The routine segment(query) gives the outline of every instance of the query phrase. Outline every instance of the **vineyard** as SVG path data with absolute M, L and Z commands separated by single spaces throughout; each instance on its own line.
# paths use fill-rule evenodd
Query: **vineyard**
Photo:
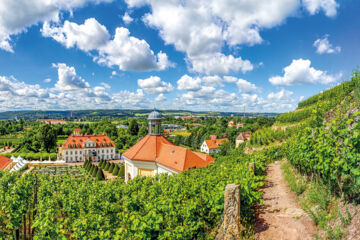
M 302 128 L 295 137 L 288 141 L 287 152 L 287 158 L 291 164 L 297 168 L 302 173 L 316 180 L 320 180 L 334 193 L 344 197 L 350 200 L 360 201 L 360 167 L 359 163 L 360 149 L 360 125 L 359 98 L 360 74 L 356 71 L 351 80 L 340 85 L 321 94 L 304 101 L 300 106 L 308 106 L 312 104 L 316 110 L 313 111 L 309 119 L 309 123 Z M 323 98 L 335 98 L 337 103 L 341 102 L 341 106 L 324 115 L 323 105 L 327 103 L 319 100 Z M 324 119 L 325 116 L 331 119 Z M 328 109 L 327 105 L 324 109 Z
M 220 221 L 224 206 L 224 187 L 230 183 L 241 183 L 241 209 L 242 223 L 247 229 L 246 233 L 250 234 L 254 215 L 254 206 L 261 202 L 261 193 L 257 190 L 263 184 L 265 165 L 268 159 L 277 155 L 279 150 L 272 151 L 268 150 L 251 155 L 243 155 L 235 151 L 226 156 L 221 157 L 211 165 L 207 167 L 184 172 L 173 176 L 159 175 L 154 178 L 148 177 L 138 177 L 126 184 L 121 178 L 111 181 L 100 181 L 88 174 L 84 174 L 83 178 L 75 178 L 67 174 L 43 174 L 29 173 L 22 177 L 17 173 L 0 172 L 0 199 L 1 203 L 0 216 L 0 238 L 18 239 L 22 236 L 32 235 L 38 239 L 70 238 L 75 239 L 204 239 L 209 237 Z M 249 168 L 249 162 L 254 162 L 255 168 L 254 173 Z M 84 170 L 92 164 L 86 163 Z M 56 168 L 57 172 L 63 171 Z
M 260 129 L 253 133 L 250 138 L 248 143 L 247 146 L 252 147 L 265 146 L 269 145 L 273 143 L 280 143 L 282 142 L 293 135 L 297 130 L 297 128 L 288 128 L 284 130 L 279 129 L 275 130 L 270 127 L 268 128 Z

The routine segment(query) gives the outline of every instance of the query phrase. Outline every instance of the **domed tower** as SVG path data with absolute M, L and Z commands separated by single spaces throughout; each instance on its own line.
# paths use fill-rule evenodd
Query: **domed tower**
M 161 120 L 162 116 L 161 113 L 160 113 L 155 110 L 151 112 L 148 117 L 149 130 L 149 134 L 152 135 L 161 135 Z

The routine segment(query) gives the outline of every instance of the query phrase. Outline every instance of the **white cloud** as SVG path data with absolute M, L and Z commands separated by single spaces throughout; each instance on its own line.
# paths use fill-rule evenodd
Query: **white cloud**
M 291 98 L 294 92 L 290 91 L 283 89 L 282 89 L 278 92 L 272 92 L 269 94 L 268 95 L 268 99 L 276 101 L 286 101 L 288 102 L 292 100 Z
M 92 18 L 85 20 L 84 24 L 72 23 L 66 20 L 63 26 L 51 26 L 47 23 L 44 23 L 42 31 L 44 36 L 52 38 L 68 48 L 76 47 L 86 52 L 94 51 L 96 54 L 93 60 L 99 63 L 111 67 L 116 66 L 121 70 L 140 71 L 163 70 L 174 65 L 168 60 L 168 56 L 160 51 L 156 56 L 147 42 L 131 36 L 129 30 L 126 28 L 120 27 L 116 28 L 114 38 L 110 40 L 110 36 L 105 26 L 101 25 L 96 19 Z
M 177 82 L 178 87 L 177 88 L 178 90 L 191 91 L 196 91 L 200 89 L 201 89 L 201 80 L 199 77 L 193 78 L 186 74 L 182 76 Z
M 207 85 L 212 86 L 223 86 L 223 85 L 222 81 L 223 82 L 222 78 L 216 75 L 212 76 L 206 76 L 202 77 L 202 81 Z
M 62 11 L 72 12 L 75 8 L 80 8 L 90 3 L 97 4 L 104 2 L 110 2 L 113 0 L 4 0 L 0 2 L 0 14 L 1 18 L 0 23 L 0 48 L 13 53 L 13 47 L 11 43 L 11 37 L 26 31 L 28 27 L 46 21 L 58 22 L 60 13 Z
M 106 44 L 110 39 L 110 35 L 107 30 L 106 27 L 97 22 L 95 18 L 90 18 L 85 20 L 84 24 L 78 25 L 77 23 L 73 23 L 66 20 L 62 26 L 58 27 L 52 26 L 47 22 L 43 23 L 42 35 L 46 37 L 51 37 L 55 40 L 63 45 L 68 48 L 76 47 L 84 51 L 89 51 L 97 49 L 102 46 Z
M 162 93 L 158 95 L 155 99 L 156 102 L 162 102 L 166 101 L 166 98 L 163 93 Z
M 139 108 L 144 107 L 148 108 L 150 103 L 149 102 L 144 93 L 142 89 L 137 89 L 136 92 L 132 92 L 125 90 L 121 91 L 118 93 L 113 95 L 117 104 L 119 104 L 123 107 L 130 107 Z
M 57 64 L 53 64 L 53 67 L 56 67 L 58 70 L 58 80 L 55 85 L 55 87 L 59 90 L 69 91 L 74 90 L 86 88 L 90 88 L 90 84 L 87 82 L 82 78 L 76 74 L 76 71 L 74 67 L 70 67 L 63 63 L 59 63 Z
M 105 88 L 107 89 L 111 89 L 111 86 L 109 84 L 102 82 L 99 84 L 101 85 Z
M 41 98 L 45 98 L 49 96 L 47 89 L 43 89 L 37 84 L 33 85 L 18 81 L 18 80 L 13 77 L 8 78 L 4 76 L 0 76 L 0 92 L 2 92 L 2 94 L 6 94 L 11 95 L 16 97 Z
M 231 55 L 226 56 L 226 55 L 219 53 L 215 53 L 217 54 L 203 55 L 189 58 L 192 64 L 192 70 L 196 72 L 203 73 L 210 75 L 211 74 L 215 74 L 222 75 L 227 74 L 230 72 L 236 72 L 240 71 L 244 73 L 253 70 L 253 66 L 249 60 L 244 60 L 240 57 L 237 58 Z
M 45 83 L 49 83 L 53 80 L 51 78 L 47 78 L 45 79 L 44 80 Z
M 330 43 L 328 39 L 329 35 L 326 35 L 322 38 L 318 39 L 314 42 L 313 46 L 316 47 L 316 52 L 320 54 L 327 53 L 337 53 L 341 52 L 341 47 L 339 46 L 337 46 L 334 48 L 331 43 Z
M 237 1 L 231 0 L 195 0 L 179 1 L 157 0 L 125 0 L 130 7 L 139 7 L 145 5 L 149 5 L 152 11 L 143 17 L 143 21 L 149 26 L 158 30 L 161 37 L 166 43 L 174 45 L 177 50 L 186 53 L 186 59 L 190 69 L 196 72 L 208 74 L 226 74 L 239 71 L 245 72 L 253 69 L 252 64 L 248 60 L 244 60 L 240 57 L 236 57 L 231 54 L 225 55 L 221 52 L 224 46 L 232 47 L 243 44 L 250 45 L 258 44 L 264 42 L 259 32 L 264 29 L 269 29 L 284 23 L 286 19 L 291 16 L 295 16 L 300 7 L 302 2 L 299 0 L 259 0 L 255 1 L 249 0 L 241 0 Z M 333 12 L 332 8 L 334 0 L 308 0 L 303 2 L 308 10 L 312 9 L 313 15 L 321 9 L 325 11 L 328 16 L 332 16 Z
M 325 71 L 318 70 L 310 66 L 311 62 L 310 60 L 298 59 L 294 59 L 291 64 L 283 69 L 284 75 L 282 76 L 274 76 L 269 79 L 270 83 L 274 85 L 287 85 L 304 84 L 308 83 L 312 84 L 316 83 L 327 84 L 335 82 L 343 75 L 340 73 L 336 75 L 330 75 Z
M 260 89 L 254 84 L 243 79 L 234 77 L 232 76 L 225 76 L 224 79 L 225 82 L 232 83 L 236 83 L 236 84 L 238 88 L 239 92 L 244 93 L 250 93 L 258 91 L 260 91 Z
M 161 81 L 160 77 L 156 76 L 150 76 L 149 78 L 145 79 L 138 79 L 138 85 L 147 93 L 151 94 L 168 93 L 174 90 L 173 86 L 169 83 L 162 81 Z
M 127 13 L 129 12 L 125 12 L 125 13 L 122 19 L 123 19 L 124 23 L 126 24 L 130 24 L 133 20 L 133 18 Z
M 339 5 L 335 0 L 302 0 L 302 2 L 304 6 L 309 12 L 312 16 L 322 10 L 323 11 L 324 11 L 326 16 L 331 17 L 332 17 L 336 16 L 337 12 L 337 7 L 338 9 Z

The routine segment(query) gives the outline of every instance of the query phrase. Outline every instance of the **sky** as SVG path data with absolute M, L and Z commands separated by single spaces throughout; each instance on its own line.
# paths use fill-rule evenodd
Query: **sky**
M 352 0 L 157 0 L 0 0 L 0 111 L 29 110 L 125 109 L 149 109 L 153 108 L 178 110 L 248 112 L 285 112 L 294 110 L 300 101 L 351 78 L 352 72 L 358 68 L 360 57 L 360 1 Z

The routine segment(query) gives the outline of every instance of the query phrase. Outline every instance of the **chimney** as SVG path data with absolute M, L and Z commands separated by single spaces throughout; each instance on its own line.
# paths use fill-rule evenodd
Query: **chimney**
M 217 137 L 216 135 L 210 135 L 210 139 L 215 142 Z

